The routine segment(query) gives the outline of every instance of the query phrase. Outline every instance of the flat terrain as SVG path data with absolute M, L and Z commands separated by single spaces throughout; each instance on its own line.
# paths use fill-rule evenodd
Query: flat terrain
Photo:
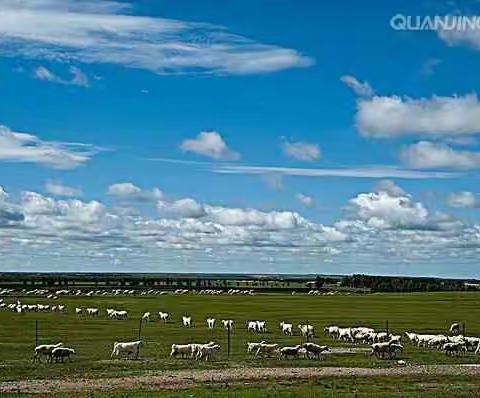
M 5 381 L 57 378 L 65 380 L 156 375 L 163 370 L 195 369 L 204 370 L 232 368 L 236 369 L 292 367 L 340 367 L 375 368 L 396 367 L 395 371 L 401 371 L 395 361 L 379 360 L 366 354 L 362 347 L 339 343 L 323 335 L 323 327 L 328 324 L 347 326 L 364 325 L 384 330 L 386 319 L 392 332 L 399 333 L 409 330 L 420 332 L 445 333 L 453 321 L 465 322 L 466 335 L 480 336 L 480 294 L 473 292 L 450 293 L 386 294 L 321 296 L 266 294 L 251 296 L 230 296 L 170 295 L 150 297 L 61 297 L 55 301 L 34 297 L 17 297 L 24 303 L 65 304 L 68 310 L 67 314 L 49 313 L 13 313 L 8 310 L 0 311 L 0 380 Z M 254 359 L 246 351 L 246 342 L 264 340 L 282 345 L 292 345 L 304 342 L 297 329 L 295 337 L 281 335 L 278 325 L 281 319 L 296 324 L 307 321 L 317 328 L 316 342 L 333 346 L 337 349 L 323 361 L 301 360 Z M 157 320 L 144 323 L 142 333 L 145 344 L 141 349 L 139 361 L 110 360 L 113 341 L 137 339 L 140 316 L 146 311 L 152 312 L 165 311 L 170 313 L 169 323 L 165 324 Z M 59 341 L 76 349 L 77 354 L 70 364 L 33 364 L 31 360 L 35 339 L 35 320 L 39 320 L 39 343 L 50 343 Z M 171 343 L 206 342 L 210 340 L 218 342 L 222 348 L 217 360 L 209 363 L 193 361 L 189 359 L 169 359 Z M 480 363 L 480 357 L 469 354 L 451 358 L 436 350 L 417 348 L 405 343 L 405 351 L 402 357 L 409 365 Z M 208 330 L 205 324 L 206 317 L 233 319 L 235 323 L 231 336 L 231 356 L 227 357 L 227 334 L 222 328 Z M 264 335 L 248 333 L 244 322 L 250 319 L 266 320 L 269 331 Z M 103 311 L 108 307 L 129 310 L 129 321 L 107 320 Z M 96 319 L 75 316 L 74 308 L 87 307 L 99 307 L 102 314 Z M 189 329 L 182 326 L 181 317 L 186 314 L 193 316 L 193 325 Z M 14 301 L 13 297 L 3 297 L 7 303 Z

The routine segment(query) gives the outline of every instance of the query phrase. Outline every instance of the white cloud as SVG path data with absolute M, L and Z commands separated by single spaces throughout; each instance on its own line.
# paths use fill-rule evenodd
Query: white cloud
M 297 200 L 304 205 L 309 207 L 313 205 L 314 204 L 314 200 L 313 197 L 305 195 L 301 193 L 298 193 L 296 196 Z
M 12 131 L 8 127 L 0 125 L 0 160 L 13 162 L 32 163 L 40 164 L 46 167 L 58 169 L 74 169 L 86 163 L 98 149 L 88 145 L 73 143 L 50 141 L 43 141 L 39 138 L 31 134 Z
M 204 131 L 199 133 L 195 139 L 187 139 L 182 142 L 180 148 L 184 151 L 191 152 L 218 160 L 236 160 L 240 158 L 240 155 L 236 152 L 231 150 L 227 145 L 219 133 L 214 131 Z
M 480 153 L 469 151 L 456 150 L 443 143 L 438 143 L 427 141 L 420 141 L 420 142 L 404 147 L 400 153 L 401 158 L 405 163 L 411 167 L 422 169 L 437 168 L 448 168 L 466 170 L 480 168 Z
M 228 174 L 253 174 L 260 175 L 271 174 L 295 176 L 320 177 L 337 177 L 360 178 L 394 178 L 417 179 L 428 179 L 432 178 L 437 179 L 457 177 L 458 174 L 446 172 L 412 170 L 408 169 L 387 166 L 383 167 L 345 168 L 302 168 L 259 166 L 241 166 L 215 165 L 212 170 L 217 173 Z
M 480 133 L 480 103 L 475 93 L 462 96 L 445 97 L 435 96 L 429 98 L 413 99 L 409 98 L 377 96 L 370 99 L 362 99 L 357 102 L 356 124 L 362 135 L 370 137 L 385 138 L 415 134 L 425 135 L 448 136 Z
M 390 180 L 380 180 L 375 186 L 375 191 L 378 192 L 386 192 L 389 196 L 394 197 L 398 197 L 407 195 L 406 194 L 406 192 L 400 187 Z
M 203 217 L 207 214 L 204 206 L 200 203 L 191 198 L 183 198 L 185 199 L 180 199 L 173 202 L 159 201 L 157 204 L 159 211 L 170 214 L 186 218 L 198 218 Z
M 51 181 L 47 181 L 45 185 L 45 191 L 50 194 L 58 196 L 62 196 L 73 197 L 82 195 L 82 193 L 81 189 L 76 188 L 57 183 Z
M 363 193 L 350 200 L 350 204 L 356 217 L 365 222 L 368 226 L 381 229 L 388 228 L 424 228 L 427 226 L 429 213 L 425 208 L 422 203 L 413 201 L 410 196 L 390 196 L 386 191 L 379 191 L 381 192 Z
M 112 196 L 118 199 L 124 200 L 143 201 L 154 201 L 162 199 L 163 195 L 162 191 L 155 186 L 151 191 L 147 191 L 143 190 L 137 186 L 130 182 L 123 182 L 121 183 L 116 183 L 109 186 L 107 190 L 107 194 Z
M 80 68 L 72 66 L 69 70 L 72 76 L 70 79 L 65 79 L 55 74 L 47 68 L 43 66 L 40 66 L 36 68 L 35 67 L 33 75 L 36 79 L 64 85 L 72 85 L 84 87 L 89 87 L 89 81 L 88 77 Z
M 313 161 L 318 160 L 321 156 L 321 152 L 319 147 L 317 144 L 313 144 L 302 142 L 285 142 L 282 144 L 282 148 L 285 155 L 291 158 L 302 161 Z
M 467 26 L 466 25 L 465 29 L 455 29 L 445 30 L 441 29 L 437 31 L 439 38 L 446 42 L 450 46 L 465 46 L 470 47 L 476 50 L 480 50 L 480 33 L 478 29 L 472 29 Z
M 108 2 L 61 0 L 22 1 L 4 0 L 0 4 L 0 33 L 2 40 L 0 46 L 3 56 L 43 59 L 50 61 L 117 64 L 127 67 L 146 69 L 159 74 L 172 73 L 203 73 L 238 74 L 267 73 L 289 68 L 310 66 L 315 61 L 295 50 L 261 43 L 229 32 L 223 27 L 201 22 L 193 22 L 133 15 L 134 8 L 113 0 Z
M 467 191 L 462 191 L 458 192 L 454 192 L 447 196 L 447 202 L 451 207 L 460 208 L 472 208 L 477 207 L 478 203 L 477 199 L 474 193 Z
M 367 81 L 361 82 L 353 76 L 349 75 L 344 75 L 339 79 L 345 84 L 357 95 L 363 97 L 373 97 L 374 93 L 373 89 Z

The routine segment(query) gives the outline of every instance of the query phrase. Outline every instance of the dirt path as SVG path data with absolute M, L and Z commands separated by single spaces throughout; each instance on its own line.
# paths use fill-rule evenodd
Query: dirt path
M 0 383 L 0 393 L 15 392 L 42 393 L 46 394 L 56 392 L 66 393 L 71 392 L 120 390 L 144 390 L 183 389 L 191 387 L 198 383 L 218 383 L 259 382 L 269 380 L 297 380 L 327 377 L 345 377 L 356 376 L 360 377 L 379 376 L 414 375 L 443 375 L 480 376 L 480 365 L 440 365 L 436 366 L 413 366 L 390 368 L 359 368 L 337 367 L 313 368 L 235 368 L 215 370 L 194 370 L 166 371 L 153 375 L 96 379 L 56 380 L 31 380 Z

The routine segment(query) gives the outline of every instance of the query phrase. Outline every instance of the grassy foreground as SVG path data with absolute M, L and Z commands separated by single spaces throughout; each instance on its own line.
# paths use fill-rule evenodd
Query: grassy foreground
M 325 361 L 286 361 L 254 359 L 246 353 L 245 342 L 265 340 L 287 345 L 302 343 L 301 336 L 283 336 L 277 326 L 282 319 L 296 324 L 307 320 L 317 328 L 317 343 L 339 345 L 323 335 L 323 327 L 327 324 L 338 324 L 344 326 L 365 325 L 383 329 L 387 319 L 392 332 L 399 333 L 409 330 L 424 332 L 446 333 L 448 326 L 454 321 L 466 322 L 467 335 L 480 335 L 480 292 L 457 292 L 452 293 L 410 294 L 386 294 L 331 296 L 297 296 L 269 294 L 250 296 L 201 296 L 197 295 L 142 297 L 62 297 L 57 302 L 67 304 L 67 314 L 40 314 L 32 313 L 16 314 L 6 310 L 0 311 L 0 380 L 78 377 L 108 377 L 140 374 L 166 369 L 195 368 L 213 368 L 235 366 L 346 366 L 370 367 L 391 366 L 393 362 L 378 360 L 363 353 L 344 355 L 330 355 Z M 139 361 L 110 360 L 112 343 L 116 341 L 137 339 L 139 318 L 146 310 L 151 312 L 166 311 L 170 313 L 170 321 L 165 325 L 157 320 L 144 324 L 142 334 L 145 344 L 140 353 L 141 357 Z M 31 360 L 35 339 L 35 320 L 39 320 L 39 343 L 63 342 L 77 350 L 77 354 L 71 363 L 59 364 L 33 364 Z M 210 363 L 168 358 L 171 343 L 205 342 L 210 340 L 218 342 L 223 347 L 218 360 Z M 450 358 L 438 351 L 418 349 L 408 345 L 402 358 L 413 364 L 434 363 L 460 363 L 479 362 L 480 358 L 471 355 Z M 230 318 L 235 322 L 232 333 L 231 356 L 227 359 L 226 344 L 226 332 L 218 326 L 213 330 L 207 330 L 204 319 L 211 316 L 217 319 Z M 244 322 L 249 319 L 267 320 L 269 331 L 266 335 L 247 334 Z M 78 318 L 73 311 L 76 307 L 97 306 L 102 310 L 99 319 Z M 129 321 L 114 321 L 105 319 L 104 310 L 108 307 L 129 310 Z M 193 326 L 188 330 L 181 325 L 181 316 L 187 313 L 193 317 Z M 20 297 L 21 301 L 28 304 L 50 302 L 36 297 Z M 5 302 L 13 302 L 13 297 L 6 297 Z
M 341 378 L 323 379 L 313 382 L 295 384 L 287 383 L 266 383 L 254 385 L 245 384 L 225 385 L 205 385 L 178 391 L 165 390 L 155 391 L 103 392 L 99 393 L 89 392 L 78 394 L 49 394 L 48 397 L 63 398 L 154 398 L 158 397 L 167 398 L 218 398 L 222 397 L 235 398 L 277 398 L 364 397 L 416 397 L 421 396 L 425 398 L 448 397 L 480 397 L 480 380 L 476 378 L 449 377 L 445 378 L 405 378 L 399 377 L 389 378 L 373 377 L 371 378 Z M 5 397 L 27 398 L 33 396 L 28 394 L 10 394 Z

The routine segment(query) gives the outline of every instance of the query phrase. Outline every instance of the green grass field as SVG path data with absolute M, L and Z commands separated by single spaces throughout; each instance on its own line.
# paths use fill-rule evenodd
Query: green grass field
M 407 294 L 386 294 L 321 296 L 262 294 L 254 296 L 200 296 L 196 295 L 143 297 L 62 297 L 57 302 L 67 304 L 68 313 L 64 314 L 13 313 L 8 310 L 0 311 L 0 380 L 12 380 L 51 377 L 59 378 L 88 377 L 104 377 L 141 374 L 164 369 L 197 368 L 211 368 L 235 366 L 346 366 L 372 367 L 395 366 L 395 362 L 376 359 L 363 353 L 344 355 L 331 355 L 321 362 L 312 360 L 280 361 L 276 359 L 254 359 L 246 353 L 246 342 L 265 340 L 287 346 L 303 342 L 301 336 L 282 336 L 278 324 L 282 319 L 296 324 L 307 320 L 317 328 L 316 342 L 337 346 L 341 344 L 322 335 L 325 324 L 336 324 L 344 326 L 365 325 L 383 330 L 387 319 L 392 332 L 399 333 L 406 331 L 445 333 L 453 321 L 465 322 L 468 335 L 480 335 L 480 293 L 457 292 L 453 293 Z M 157 320 L 145 324 L 141 335 L 145 342 L 138 361 L 109 360 L 113 341 L 137 339 L 139 318 L 146 310 L 151 312 L 166 311 L 170 313 L 169 323 L 164 324 Z M 31 360 L 35 339 L 35 320 L 39 321 L 39 343 L 50 343 L 59 341 L 76 349 L 77 354 L 71 363 L 59 364 L 33 364 Z M 222 349 L 217 361 L 207 363 L 168 358 L 171 343 L 205 342 L 210 340 L 218 341 Z M 419 349 L 407 344 L 402 358 L 413 364 L 438 363 L 461 363 L 480 362 L 473 354 L 451 358 L 436 350 Z M 210 331 L 205 324 L 205 318 L 212 316 L 218 320 L 231 317 L 235 323 L 232 333 L 231 356 L 227 358 L 226 345 L 226 332 L 219 327 Z M 248 334 L 244 322 L 249 319 L 265 319 L 270 330 L 266 335 Z M 98 319 L 88 319 L 76 316 L 73 309 L 78 306 L 98 306 L 102 311 Z M 129 321 L 112 321 L 105 318 L 104 311 L 107 307 L 129 310 Z M 193 317 L 193 326 L 189 330 L 181 325 L 181 316 L 187 313 Z M 47 303 L 49 300 L 33 297 L 19 297 L 23 303 Z M 14 298 L 6 297 L 5 302 L 11 302 Z

